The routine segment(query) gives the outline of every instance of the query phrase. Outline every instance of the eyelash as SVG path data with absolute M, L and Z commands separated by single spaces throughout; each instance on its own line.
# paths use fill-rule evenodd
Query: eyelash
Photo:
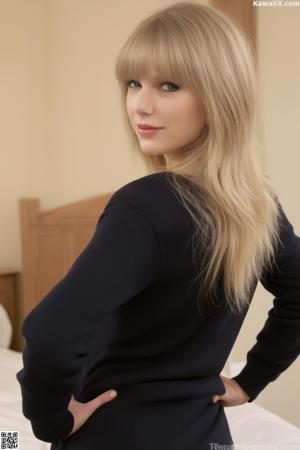
M 180 89 L 178 88 L 180 87 L 175 84 L 168 81 L 163 81 L 162 80 L 161 85 L 168 84 L 169 86 L 173 86 L 175 89 L 176 90 Z M 135 80 L 129 80 L 126 84 L 129 89 L 132 86 L 128 86 L 133 82 L 139 83 Z M 168 91 L 170 92 L 174 92 L 174 90 L 168 90 L 167 93 Z

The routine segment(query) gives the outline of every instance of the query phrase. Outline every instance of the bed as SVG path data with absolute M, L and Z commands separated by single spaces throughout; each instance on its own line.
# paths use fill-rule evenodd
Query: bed
M 38 199 L 19 199 L 22 250 L 22 297 L 23 317 L 25 317 L 38 302 L 65 273 L 74 260 L 87 244 L 91 237 L 98 218 L 113 193 L 109 193 L 87 199 L 46 211 L 41 211 Z M 40 441 L 33 435 L 30 423 L 22 414 L 22 406 L 20 388 L 15 375 L 22 367 L 22 352 L 10 349 L 12 330 L 16 322 L 10 319 L 0 302 L 0 356 L 1 360 L 0 383 L 0 426 L 1 432 L 8 432 L 19 431 L 19 448 L 23 450 L 43 450 L 50 449 L 50 444 Z M 300 429 L 253 402 L 235 407 L 227 407 L 225 411 L 231 431 L 236 450 L 245 449 L 300 450 Z M 231 377 L 235 375 L 236 366 L 229 361 L 223 373 Z

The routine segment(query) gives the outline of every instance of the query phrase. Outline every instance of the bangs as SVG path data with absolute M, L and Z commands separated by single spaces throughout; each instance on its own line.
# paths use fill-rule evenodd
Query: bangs
M 189 77 L 187 71 L 188 64 L 184 59 L 183 53 L 174 29 L 172 29 L 172 23 L 169 27 L 164 23 L 159 23 L 159 21 L 154 21 L 141 28 L 139 27 L 130 37 L 123 48 L 118 57 L 115 70 L 116 77 L 120 84 L 125 87 L 127 82 L 132 79 L 139 79 L 154 71 L 164 80 L 173 81 L 181 85 L 187 85 L 189 82 Z

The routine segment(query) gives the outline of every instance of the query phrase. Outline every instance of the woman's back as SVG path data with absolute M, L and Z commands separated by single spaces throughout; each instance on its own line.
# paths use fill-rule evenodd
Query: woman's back
M 194 273 L 191 256 L 191 239 L 192 231 L 190 218 L 168 185 L 166 173 L 158 173 L 135 180 L 119 189 L 109 202 L 99 220 L 94 237 L 65 277 L 40 303 L 28 317 L 23 328 L 29 345 L 43 342 L 39 362 L 45 368 L 49 347 L 58 349 L 56 357 L 57 371 L 63 360 L 66 374 L 80 357 L 80 351 L 88 352 L 74 394 L 76 400 L 86 402 L 110 388 L 116 389 L 119 395 L 111 402 L 98 409 L 80 430 L 67 440 L 62 448 L 128 449 L 165 448 L 178 442 L 178 448 L 193 448 L 217 418 L 225 420 L 220 403 L 212 404 L 212 394 L 225 392 L 219 375 L 230 349 L 230 339 L 225 339 L 226 332 L 234 334 L 235 328 L 229 314 L 221 310 L 208 320 L 202 321 L 197 311 L 196 284 L 192 285 Z M 49 367 L 49 386 L 53 381 L 53 367 Z M 85 339 L 90 341 L 86 348 L 79 350 Z M 91 273 L 93 269 L 99 274 L 94 279 Z M 89 327 L 89 333 L 85 336 L 83 327 Z M 27 367 L 28 372 L 33 371 L 33 367 Z M 59 324 L 58 317 L 65 317 Z M 116 240 L 110 239 L 115 232 Z M 208 423 L 203 427 L 203 418 Z M 89 274 L 85 273 L 89 264 Z M 201 423 L 197 424 L 197 415 Z
M 212 404 L 212 395 L 226 392 L 219 375 L 224 365 L 242 318 L 233 318 L 231 314 L 221 309 L 208 319 L 201 319 L 197 310 L 196 292 L 197 284 L 192 285 L 195 274 L 192 264 L 191 247 L 192 231 L 190 217 L 168 186 L 166 171 L 141 178 L 127 185 L 117 192 L 116 198 L 134 205 L 148 217 L 153 231 L 149 229 L 147 233 L 153 233 L 157 241 L 159 257 L 157 272 L 152 283 L 113 313 L 104 328 L 109 328 L 109 343 L 103 350 L 103 340 L 95 335 L 91 349 L 91 366 L 87 371 L 84 385 L 78 394 L 78 401 L 86 402 L 113 386 L 118 392 L 117 398 L 98 412 L 97 426 L 101 426 L 108 439 L 103 448 L 118 448 L 122 443 L 122 448 L 134 449 L 175 448 L 181 449 L 194 448 L 201 443 L 208 429 L 221 423 L 223 430 L 225 418 L 220 403 Z M 115 283 L 123 274 L 115 273 Z M 110 434 L 115 433 L 115 447 Z M 139 249 L 132 248 L 133 254 Z M 225 437 L 228 430 L 224 429 Z

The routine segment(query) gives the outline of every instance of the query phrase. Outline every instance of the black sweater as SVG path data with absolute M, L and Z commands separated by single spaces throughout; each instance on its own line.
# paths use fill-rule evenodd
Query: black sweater
M 142 177 L 127 184 L 114 193 L 98 220 L 93 237 L 65 275 L 25 318 L 22 327 L 25 344 L 23 354 L 23 368 L 16 375 L 21 387 L 24 416 L 29 419 L 36 437 L 47 442 L 55 442 L 65 439 L 73 427 L 73 416 L 67 408 L 73 392 L 78 401 L 87 402 L 108 389 L 116 389 L 119 395 L 112 402 L 122 401 L 122 392 L 131 387 L 130 396 L 143 395 L 143 401 L 154 401 L 200 395 L 208 397 L 225 392 L 225 387 L 219 375 L 235 342 L 246 313 L 234 314 L 225 307 L 213 308 L 209 317 L 201 318 L 197 310 L 196 296 L 198 287 L 194 280 L 196 274 L 191 255 L 192 220 L 168 183 L 168 172 L 161 172 Z M 234 378 L 250 396 L 251 401 L 298 357 L 300 350 L 300 239 L 295 233 L 281 206 L 281 245 L 277 252 L 277 268 L 264 274 L 260 281 L 275 297 L 264 326 L 253 347 L 247 354 L 247 364 L 240 374 Z M 223 288 L 219 286 L 218 295 L 222 306 Z

